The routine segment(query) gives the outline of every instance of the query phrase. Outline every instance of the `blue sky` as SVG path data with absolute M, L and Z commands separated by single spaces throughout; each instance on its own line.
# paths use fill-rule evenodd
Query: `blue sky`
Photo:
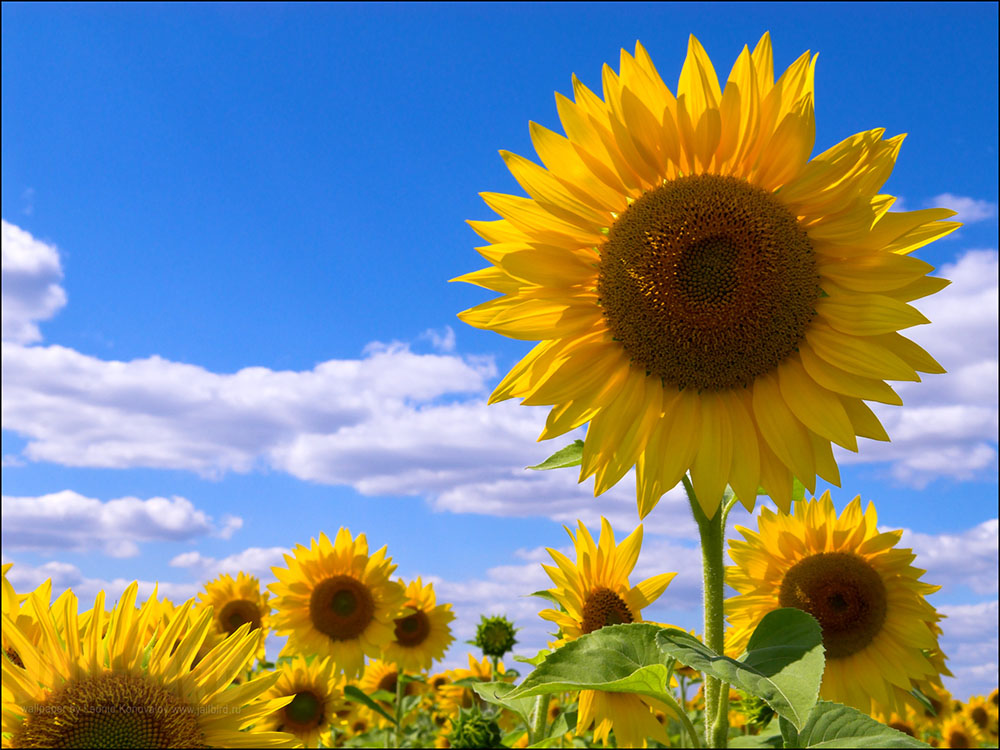
M 560 446 L 533 442 L 546 410 L 509 404 L 485 407 L 486 394 L 531 345 L 465 327 L 454 314 L 487 298 L 482 289 L 446 281 L 482 265 L 466 220 L 495 218 L 478 196 L 481 190 L 522 194 L 496 152 L 503 148 L 531 158 L 529 119 L 560 131 L 552 91 L 570 92 L 570 73 L 600 92 L 600 68 L 640 38 L 670 86 L 676 83 L 690 32 L 699 37 L 723 77 L 742 47 L 770 29 L 779 72 L 807 49 L 820 53 L 816 77 L 817 153 L 858 131 L 880 126 L 909 134 L 885 191 L 900 196 L 906 210 L 947 204 L 967 226 L 918 253 L 956 283 L 921 307 L 934 323 L 913 333 L 950 371 L 900 388 L 906 407 L 879 412 L 894 442 L 889 447 L 864 440 L 860 455 L 842 460 L 843 487 L 832 492 L 839 509 L 857 494 L 876 502 L 883 525 L 907 529 L 926 579 L 945 588 L 931 600 L 949 615 L 945 632 L 960 695 L 996 685 L 997 538 L 996 380 L 997 6 L 989 3 L 632 5 L 31 5 L 3 4 L 2 212 L 4 221 L 4 562 L 15 562 L 14 582 L 29 586 L 47 576 L 87 594 L 137 578 L 185 599 L 208 577 L 242 567 L 266 576 L 282 550 L 344 525 L 389 548 L 401 575 L 432 577 L 458 614 L 458 642 L 467 639 L 479 614 L 506 611 L 519 621 L 525 652 L 543 645 L 545 629 L 526 593 L 546 586 L 544 546 L 565 547 L 562 525 L 581 518 L 594 530 L 605 513 L 623 537 L 636 523 L 632 475 L 599 500 L 573 477 L 523 472 Z M 639 573 L 681 570 L 651 617 L 697 626 L 698 576 L 693 527 L 676 492 L 649 517 Z

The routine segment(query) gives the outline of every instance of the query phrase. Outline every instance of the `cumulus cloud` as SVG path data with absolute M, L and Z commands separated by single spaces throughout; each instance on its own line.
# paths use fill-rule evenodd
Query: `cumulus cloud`
M 264 582 L 272 582 L 274 578 L 271 567 L 285 567 L 284 554 L 290 554 L 290 550 L 278 547 L 264 548 L 253 547 L 220 559 L 204 556 L 196 551 L 181 553 L 170 560 L 169 566 L 186 569 L 194 575 L 203 580 L 209 580 L 223 574 L 235 576 L 239 571 L 256 576 Z
M 947 375 L 922 375 L 922 383 L 893 383 L 904 402 L 904 407 L 871 404 L 892 440 L 891 444 L 864 440 L 859 455 L 835 447 L 838 462 L 888 462 L 891 475 L 901 482 L 921 488 L 936 477 L 947 476 L 960 480 L 978 479 L 996 471 L 998 417 L 998 345 L 998 256 L 995 250 L 971 250 L 954 263 L 943 265 L 939 274 L 953 283 L 941 292 L 914 303 L 932 323 L 907 329 L 905 335 L 930 352 L 947 371 Z
M 923 580 L 949 590 L 966 585 L 978 594 L 998 593 L 998 519 L 992 519 L 960 534 L 925 534 L 905 529 L 899 545 L 912 548 L 917 555 L 916 565 L 927 571 Z
M 183 497 L 155 497 L 144 500 L 134 497 L 124 497 L 103 502 L 69 490 L 34 497 L 2 496 L 3 543 L 6 548 L 23 549 L 100 550 L 113 557 L 133 557 L 139 553 L 139 541 L 187 541 L 210 535 L 228 538 L 242 526 L 242 519 L 234 516 L 225 516 L 219 525 L 213 524 L 212 518 Z
M 986 220 L 996 216 L 996 204 L 986 200 L 975 199 L 970 197 L 954 195 L 950 193 L 943 193 L 932 198 L 927 204 L 928 206 L 948 208 L 957 212 L 954 220 L 966 223 L 973 223 Z
M 6 577 L 18 593 L 29 593 L 49 578 L 52 583 L 52 596 L 53 600 L 67 589 L 71 589 L 78 599 L 80 612 L 90 609 L 98 592 L 105 591 L 107 607 L 112 607 L 124 590 L 134 580 L 119 577 L 112 579 L 86 577 L 76 565 L 57 561 L 50 561 L 38 566 L 29 565 L 13 561 L 4 554 L 3 563 L 15 562 Z M 150 596 L 155 588 L 158 592 L 158 596 L 179 603 L 196 596 L 202 583 L 178 583 L 166 581 L 151 581 L 139 580 L 138 585 L 138 594 L 140 601 Z
M 38 341 L 42 338 L 36 322 L 49 319 L 66 304 L 66 294 L 60 284 L 63 275 L 58 251 L 55 247 L 35 239 L 31 234 L 3 220 L 0 225 L 2 235 L 2 324 L 2 340 L 29 343 Z
M 997 628 L 998 602 L 995 600 L 973 604 L 939 606 L 938 611 L 947 617 L 942 623 L 943 633 L 940 642 L 942 650 L 948 657 L 948 668 L 955 674 L 954 678 L 943 678 L 945 686 L 959 699 L 964 700 L 973 695 L 986 695 L 997 686 L 998 662 L 997 656 L 1000 645 Z
M 454 351 L 456 343 L 455 333 L 451 326 L 445 326 L 443 330 L 428 329 L 419 335 L 420 339 L 429 341 L 431 345 L 436 351 L 445 353 Z

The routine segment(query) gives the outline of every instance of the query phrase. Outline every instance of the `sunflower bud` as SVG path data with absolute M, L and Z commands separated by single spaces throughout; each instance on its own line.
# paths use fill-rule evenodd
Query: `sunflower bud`
M 515 636 L 517 630 L 511 622 L 502 615 L 490 617 L 481 616 L 481 620 L 477 628 L 476 636 L 472 644 L 480 648 L 485 656 L 499 658 L 511 651 L 516 643 Z

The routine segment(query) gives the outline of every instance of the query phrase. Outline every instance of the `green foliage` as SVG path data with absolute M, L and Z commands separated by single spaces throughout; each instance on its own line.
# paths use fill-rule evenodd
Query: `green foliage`
M 344 687 L 343 693 L 346 700 L 360 703 L 376 712 L 394 724 L 396 724 L 395 718 L 386 712 L 378 703 L 354 685 L 348 685 Z
M 501 732 L 495 720 L 484 716 L 475 708 L 470 710 L 461 709 L 452 732 L 448 737 L 451 748 L 498 748 L 503 747 L 501 740 Z
M 807 748 L 925 748 L 930 746 L 889 727 L 853 708 L 836 703 L 821 700 L 817 703 L 804 727 L 798 731 L 798 747 Z
M 716 653 L 686 632 L 674 629 L 663 629 L 655 639 L 664 653 L 676 658 L 680 662 L 711 675 L 767 702 L 779 715 L 783 716 L 799 729 L 804 726 L 817 699 L 825 662 L 820 626 L 811 615 L 793 608 L 783 608 L 767 614 L 752 635 L 745 655 L 739 661 Z
M 515 690 L 515 686 L 506 682 L 479 682 L 472 686 L 476 693 L 486 702 L 513 711 L 528 725 L 530 724 L 531 716 L 535 701 L 532 697 L 508 698 L 509 694 Z
M 544 461 L 537 465 L 527 467 L 525 468 L 536 470 L 548 470 L 569 467 L 578 466 L 582 464 L 582 460 L 584 441 L 577 439 L 571 444 L 557 451 Z

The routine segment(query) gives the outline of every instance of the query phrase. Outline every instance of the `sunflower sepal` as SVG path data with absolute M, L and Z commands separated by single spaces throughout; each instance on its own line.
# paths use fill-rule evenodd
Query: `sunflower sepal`
M 584 445 L 584 440 L 577 439 L 572 443 L 560 449 L 547 458 L 546 460 L 536 465 L 526 467 L 526 469 L 537 470 L 548 470 L 573 467 L 582 465 Z
M 817 621 L 809 614 L 793 608 L 782 608 L 769 613 L 763 618 L 751 637 L 746 653 L 738 660 L 715 652 L 689 633 L 676 629 L 663 629 L 656 636 L 656 644 L 664 654 L 674 657 L 681 663 L 705 673 L 763 700 L 800 731 L 805 726 L 817 701 L 825 663 L 821 629 Z

